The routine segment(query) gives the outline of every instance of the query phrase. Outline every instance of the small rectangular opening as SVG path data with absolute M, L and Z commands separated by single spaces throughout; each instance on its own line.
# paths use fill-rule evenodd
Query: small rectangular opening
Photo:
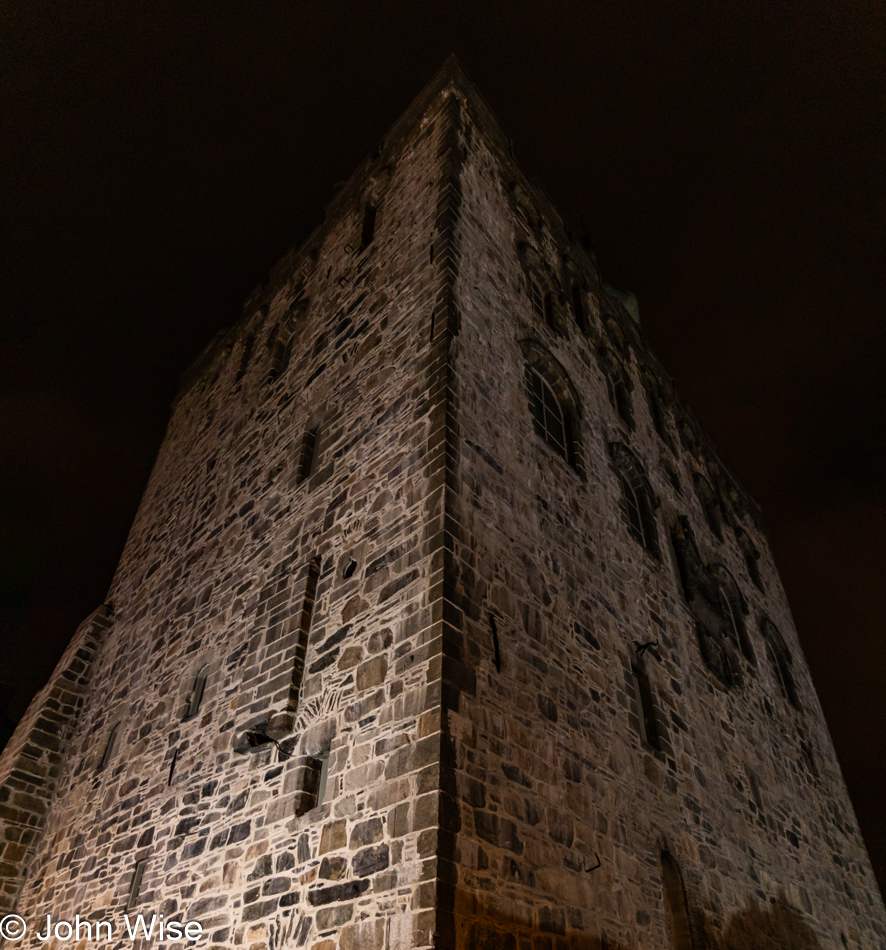
M 300 454 L 297 483 L 300 483 L 310 478 L 314 471 L 317 444 L 320 427 L 315 425 L 313 428 L 305 432 Z
M 551 292 L 547 292 L 544 297 L 544 317 L 546 325 L 551 329 L 555 329 L 554 307 L 553 302 L 553 296 Z
M 126 904 L 126 910 L 132 909 L 137 906 L 143 877 L 147 863 L 147 857 L 137 861 L 135 867 Z
M 631 671 L 634 688 L 638 714 L 641 740 L 656 750 L 660 750 L 660 741 L 650 685 L 646 673 L 634 666 Z
M 103 771 L 109 763 L 114 754 L 120 723 L 118 722 L 113 725 L 110 731 L 102 757 L 97 771 Z

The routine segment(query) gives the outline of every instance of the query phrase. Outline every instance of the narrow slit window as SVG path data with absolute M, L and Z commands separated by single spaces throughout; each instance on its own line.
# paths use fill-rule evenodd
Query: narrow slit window
M 665 419 L 665 412 L 659 395 L 651 385 L 647 391 L 647 399 L 652 423 L 654 429 L 659 436 L 666 444 L 670 445 L 671 443 Z
M 641 740 L 656 750 L 660 750 L 660 739 L 650 684 L 646 672 L 634 665 L 631 671 L 639 722 Z
M 762 817 L 763 811 L 763 804 L 758 781 L 754 772 L 747 768 L 746 773 L 753 803 L 758 812 Z
M 579 328 L 584 331 L 587 327 L 583 298 L 583 292 L 581 286 L 577 283 L 572 285 L 572 306 L 574 319 Z
M 760 554 L 748 536 L 742 531 L 737 533 L 739 545 L 744 559 L 748 575 L 751 580 L 758 589 L 763 590 L 763 584 L 761 574 L 759 568 L 759 562 Z
M 774 676 L 784 697 L 796 708 L 800 708 L 799 698 L 796 689 L 791 668 L 792 660 L 779 631 L 770 620 L 764 619 L 761 625 L 767 651 Z
M 319 556 L 312 559 L 308 569 L 308 575 L 303 603 L 301 623 L 301 628 L 306 636 L 310 632 L 320 571 L 320 559 Z
M 244 377 L 247 371 L 255 341 L 255 334 L 249 334 L 244 341 L 242 347 L 240 363 L 235 382 L 239 383 Z
M 309 564 L 297 638 L 295 647 L 289 693 L 289 708 L 293 710 L 297 709 L 300 701 L 300 696 L 308 645 L 316 598 L 321 565 L 321 557 L 315 556 Z
M 551 329 L 556 329 L 554 310 L 553 294 L 551 292 L 547 292 L 544 296 L 543 312 L 546 325 Z
M 493 655 L 495 667 L 497 672 L 501 672 L 501 660 L 499 639 L 497 625 L 495 618 L 492 614 L 489 614 L 489 620 L 492 637 Z
M 630 532 L 641 545 L 646 545 L 646 539 L 640 502 L 637 493 L 630 481 L 624 473 L 619 471 L 621 483 L 624 508 Z
M 121 722 L 117 722 L 111 728 L 99 766 L 98 771 L 104 770 L 111 760 L 114 754 Z
M 320 426 L 314 426 L 305 433 L 300 454 L 297 483 L 300 483 L 310 478 L 314 472 L 317 446 L 320 430 Z
M 126 905 L 127 910 L 135 908 L 138 904 L 141 887 L 144 874 L 147 864 L 147 859 L 144 858 L 137 861 L 133 873 Z
M 205 685 L 209 670 L 208 665 L 204 665 L 195 676 L 192 686 L 183 720 L 188 720 L 194 718 L 199 711 L 202 701 L 205 689 Z
M 706 521 L 711 531 L 719 540 L 723 540 L 721 513 L 719 503 L 712 486 L 703 476 L 696 474 L 694 480 L 696 491 L 700 501 Z
M 179 749 L 177 747 L 173 753 L 169 768 L 167 785 L 172 786 L 173 784 Z
M 367 204 L 364 210 L 364 213 L 361 236 L 361 244 L 364 249 L 370 245 L 373 241 L 376 223 L 377 210 L 375 206 L 371 204 Z
M 625 383 L 621 380 L 617 380 L 614 385 L 615 405 L 617 411 L 620 417 L 633 429 L 633 407 L 629 389 Z

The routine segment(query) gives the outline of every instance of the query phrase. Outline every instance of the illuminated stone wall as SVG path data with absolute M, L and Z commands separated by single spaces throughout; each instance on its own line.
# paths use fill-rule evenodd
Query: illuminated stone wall
M 631 317 L 632 299 L 602 283 L 594 261 L 568 237 L 554 209 L 515 167 L 507 141 L 475 91 L 450 62 L 333 200 L 318 231 L 283 260 L 187 375 L 105 607 L 86 623 L 0 760 L 3 899 L 29 922 L 80 917 L 113 921 L 120 940 L 126 911 L 200 922 L 209 947 L 405 950 L 409 948 L 645 948 L 882 946 L 885 915 L 755 506 L 680 401 Z M 530 401 L 530 384 L 561 414 L 561 430 Z

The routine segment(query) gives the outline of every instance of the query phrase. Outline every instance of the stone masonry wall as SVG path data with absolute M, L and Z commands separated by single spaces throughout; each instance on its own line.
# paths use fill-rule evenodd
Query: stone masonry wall
M 0 758 L 0 912 L 10 912 L 14 907 L 36 843 L 44 830 L 54 799 L 59 775 L 66 749 L 77 723 L 89 685 L 96 655 L 112 622 L 112 611 L 105 604 L 81 624 L 58 664 L 49 682 L 34 698 Z
M 80 917 L 116 921 L 119 947 L 125 910 L 201 922 L 209 948 L 344 950 L 537 950 L 883 947 L 886 918 L 756 508 L 682 403 L 630 317 L 631 299 L 602 283 L 593 260 L 570 242 L 556 213 L 515 167 L 506 141 L 477 93 L 450 61 L 331 203 L 321 228 L 283 258 L 231 328 L 218 334 L 187 375 L 104 609 L 84 624 L 0 759 L 0 899 L 29 921 Z M 549 408 L 530 410 L 528 385 L 539 384 L 565 413 L 561 441 L 538 435 Z
M 668 398 L 656 421 L 650 411 L 649 386 L 673 390 L 616 297 L 605 292 L 592 261 L 567 240 L 560 223 L 517 171 L 480 102 L 468 99 L 459 184 L 462 199 L 455 240 L 460 262 L 454 298 L 461 318 L 454 360 L 457 397 L 454 601 L 464 620 L 459 648 L 477 683 L 465 686 L 447 722 L 456 745 L 455 779 L 460 813 L 457 838 L 456 946 L 689 947 L 667 931 L 680 928 L 662 893 L 664 851 L 682 876 L 691 946 L 715 946 L 748 925 L 741 946 L 767 946 L 763 931 L 788 919 L 797 946 L 880 947 L 886 935 L 886 917 L 783 592 L 753 506 L 675 397 Z M 733 650 L 729 658 L 734 684 L 726 687 L 703 658 L 695 621 L 705 610 L 704 597 L 685 594 L 671 533 L 693 535 L 701 563 L 725 568 L 737 584 L 749 655 Z M 525 366 L 545 359 L 565 377 L 565 402 L 575 393 L 576 426 L 573 465 L 535 433 L 528 403 Z M 657 554 L 651 553 L 630 534 L 609 442 L 625 444 L 641 463 L 653 501 Z M 759 626 L 768 616 L 786 641 L 798 709 L 783 696 Z M 632 666 L 649 677 L 659 749 L 643 739 Z M 620 417 L 604 375 L 612 353 L 625 368 L 631 423 Z M 527 288 L 528 273 L 551 293 L 551 310 L 536 311 Z M 708 518 L 698 492 L 707 484 L 721 487 Z M 572 285 L 580 286 L 581 309 L 573 306 Z M 658 657 L 636 647 L 655 640 Z
M 81 917 L 122 921 L 137 861 L 147 859 L 135 910 L 201 922 L 210 947 L 412 948 L 433 944 L 439 773 L 443 518 L 448 340 L 446 295 L 448 202 L 444 172 L 451 138 L 446 96 L 424 95 L 334 202 L 323 226 L 300 251 L 289 254 L 248 304 L 240 324 L 220 336 L 199 360 L 177 405 L 110 592 L 115 624 L 96 661 L 89 700 L 67 749 L 58 793 L 16 909 L 26 919 Z M 315 808 L 321 762 L 329 756 L 326 798 Z M 374 234 L 367 244 L 364 208 L 376 207 Z M 196 715 L 194 684 L 202 676 L 206 684 Z

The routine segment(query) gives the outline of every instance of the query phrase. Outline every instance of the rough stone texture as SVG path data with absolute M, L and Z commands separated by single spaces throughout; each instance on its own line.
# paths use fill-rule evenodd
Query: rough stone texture
M 328 207 L 322 227 L 283 260 L 188 374 L 110 592 L 108 608 L 84 625 L 0 760 L 1 898 L 29 920 L 46 913 L 121 919 L 137 860 L 148 860 L 136 907 L 203 922 L 211 948 L 601 948 L 883 947 L 886 917 L 754 503 L 722 463 L 631 320 L 632 300 L 602 283 L 595 265 L 513 163 L 507 142 L 477 94 L 450 62 Z M 526 366 L 537 371 L 568 416 L 562 451 L 539 436 L 530 408 Z M 316 802 L 327 757 L 326 797 Z

